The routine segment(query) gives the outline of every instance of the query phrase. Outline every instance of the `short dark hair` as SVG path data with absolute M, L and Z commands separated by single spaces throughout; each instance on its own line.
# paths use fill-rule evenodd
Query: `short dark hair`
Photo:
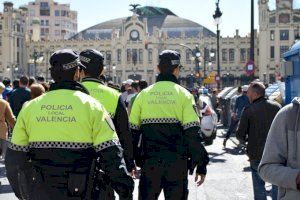
M 77 67 L 64 71 L 61 66 L 56 66 L 61 64 L 54 62 L 51 69 L 51 76 L 55 82 L 68 81 L 72 81 L 74 80 L 74 76 L 78 68 Z
M 173 74 L 175 69 L 180 66 L 170 66 L 169 64 L 165 63 L 160 63 L 158 66 L 158 68 L 161 74 L 165 75 L 169 75 Z
M 263 83 L 259 82 L 252 82 L 250 85 L 250 89 L 254 92 L 261 96 L 265 96 L 265 87 Z
M 45 80 L 45 77 L 43 76 L 38 76 L 37 79 L 37 81 L 42 82 L 46 81 Z
M 36 80 L 34 77 L 30 77 L 29 80 L 29 86 L 30 86 L 37 81 Z
M 143 80 L 140 80 L 139 82 L 139 86 L 140 90 L 142 90 L 148 87 L 148 85 L 147 81 Z
M 5 86 L 6 87 L 10 85 L 11 84 L 11 80 L 8 78 L 7 78 L 2 81 Z
M 242 86 L 239 86 L 237 90 L 238 93 L 242 93 Z
M 133 82 L 131 85 L 131 87 L 135 89 L 136 90 L 138 90 L 139 84 L 138 82 Z
M 21 76 L 20 81 L 21 84 L 24 85 L 28 86 L 29 80 L 30 79 L 26 76 Z
M 19 82 L 20 80 L 19 79 L 15 79 L 13 82 L 13 88 L 15 89 L 19 87 Z

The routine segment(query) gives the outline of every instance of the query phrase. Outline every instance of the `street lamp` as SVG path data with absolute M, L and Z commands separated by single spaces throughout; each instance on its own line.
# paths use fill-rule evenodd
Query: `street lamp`
M 37 50 L 35 49 L 34 48 L 33 54 L 31 56 L 32 60 L 31 58 L 29 62 L 33 62 L 34 66 L 34 72 L 33 74 L 35 78 L 36 76 L 37 63 L 41 63 L 41 62 L 43 59 L 43 53 L 35 51 Z M 31 69 L 30 71 L 30 76 L 31 74 Z
M 215 14 L 213 16 L 215 23 L 217 27 L 217 73 L 218 79 L 219 79 L 217 83 L 218 85 L 218 89 L 220 89 L 220 46 L 219 42 L 220 38 L 220 33 L 219 26 L 222 14 L 221 10 L 220 12 L 219 4 L 220 0 L 216 0 L 216 7 Z

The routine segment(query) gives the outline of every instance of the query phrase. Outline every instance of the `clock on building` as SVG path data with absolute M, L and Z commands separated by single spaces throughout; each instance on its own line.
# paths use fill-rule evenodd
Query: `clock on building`
M 134 41 L 139 39 L 139 32 L 137 30 L 133 30 L 130 32 L 130 36 L 131 40 L 135 40 Z

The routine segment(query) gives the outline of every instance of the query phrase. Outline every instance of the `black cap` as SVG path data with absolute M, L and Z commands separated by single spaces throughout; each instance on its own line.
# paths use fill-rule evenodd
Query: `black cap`
M 159 66 L 163 66 L 176 67 L 182 67 L 180 63 L 180 58 L 181 58 L 180 54 L 176 51 L 172 50 L 165 50 L 161 52 L 159 56 Z
M 79 57 L 77 53 L 70 49 L 63 49 L 57 51 L 52 54 L 49 61 L 51 66 L 50 70 L 60 71 L 62 72 L 66 72 L 74 68 L 79 67 L 84 70 L 85 66 L 81 64 Z
M 85 67 L 84 71 L 86 71 L 89 75 L 96 76 L 98 77 L 100 74 L 103 68 L 103 62 L 104 58 L 103 54 L 98 51 L 94 49 L 88 49 L 83 51 L 82 51 L 79 56 L 81 62 Z

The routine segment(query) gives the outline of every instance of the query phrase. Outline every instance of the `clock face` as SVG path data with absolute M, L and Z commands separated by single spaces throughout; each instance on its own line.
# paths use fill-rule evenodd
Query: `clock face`
M 137 30 L 133 30 L 130 32 L 130 36 L 132 40 L 137 40 L 139 37 L 139 32 Z

